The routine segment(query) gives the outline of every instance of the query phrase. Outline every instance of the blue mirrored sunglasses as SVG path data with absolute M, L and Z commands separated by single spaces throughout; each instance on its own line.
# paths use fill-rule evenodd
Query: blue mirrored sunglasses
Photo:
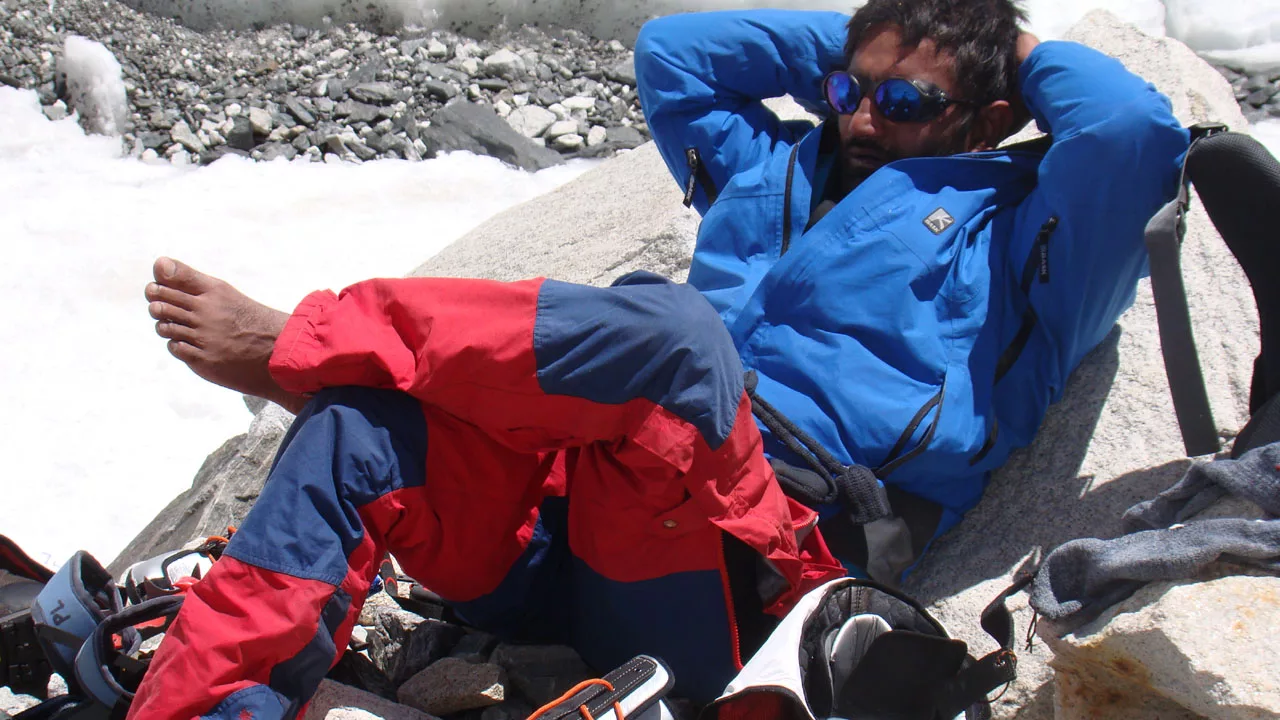
M 925 81 L 899 78 L 889 78 L 871 87 L 872 102 L 884 117 L 895 122 L 922 123 L 938 117 L 952 104 L 970 104 L 964 101 L 951 98 L 939 88 Z M 864 89 L 858 79 L 846 71 L 833 71 L 823 79 L 823 93 L 830 106 L 839 114 L 855 114 L 864 96 Z

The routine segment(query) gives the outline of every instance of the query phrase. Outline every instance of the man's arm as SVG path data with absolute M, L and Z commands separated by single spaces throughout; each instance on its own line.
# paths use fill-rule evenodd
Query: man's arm
M 1060 350 L 1064 375 L 1108 332 L 1115 320 L 1132 301 L 1135 281 L 1145 273 L 1144 227 L 1153 214 L 1176 193 L 1182 159 L 1188 147 L 1189 136 L 1172 114 L 1169 101 L 1147 82 L 1127 71 L 1119 61 L 1076 43 L 1044 42 L 1033 48 L 1019 70 L 1023 99 L 1040 129 L 1053 135 L 1055 141 L 1040 165 L 1038 190 L 1018 209 L 1017 233 L 1010 246 L 1016 268 L 1033 252 L 1046 222 L 1056 217 L 1057 226 L 1047 240 L 1048 255 L 1031 290 L 1033 305 Z
M 832 12 L 755 10 L 682 14 L 658 18 L 644 25 L 637 39 L 635 51 L 638 90 L 648 124 L 666 164 L 683 189 L 691 173 L 687 151 L 695 149 L 715 188 L 722 188 L 735 173 L 761 161 L 776 142 L 794 142 L 797 129 L 780 121 L 760 100 L 789 94 L 806 103 L 820 104 L 820 81 L 827 72 L 841 67 L 848 16 Z M 705 188 L 698 188 L 693 203 L 704 214 L 709 206 Z

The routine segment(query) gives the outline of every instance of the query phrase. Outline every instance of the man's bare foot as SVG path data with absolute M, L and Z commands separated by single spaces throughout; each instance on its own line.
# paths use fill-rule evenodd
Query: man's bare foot
M 306 398 L 285 392 L 269 375 L 268 364 L 276 341 L 288 319 L 288 314 L 265 306 L 247 297 L 228 284 L 169 258 L 161 257 L 153 265 L 154 282 L 147 285 L 145 292 L 151 316 L 156 319 L 156 334 L 168 339 L 168 350 L 203 379 L 239 392 L 271 400 L 295 412 L 305 404 Z

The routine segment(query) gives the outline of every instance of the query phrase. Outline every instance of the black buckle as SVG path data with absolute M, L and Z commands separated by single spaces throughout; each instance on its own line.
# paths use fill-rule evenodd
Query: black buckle
M 1230 128 L 1226 124 L 1218 122 L 1205 122 L 1193 125 L 1187 128 L 1192 142 L 1207 137 L 1223 132 L 1227 132 Z
M 0 618 L 0 685 L 8 686 L 14 693 L 34 696 L 41 699 L 46 698 L 48 683 L 53 671 L 38 641 L 29 609 Z

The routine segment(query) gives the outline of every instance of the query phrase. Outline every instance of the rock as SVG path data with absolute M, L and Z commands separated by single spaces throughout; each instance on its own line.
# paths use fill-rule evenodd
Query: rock
M 248 159 L 251 159 L 251 154 L 243 150 L 224 145 L 209 150 L 199 155 L 199 165 L 208 165 L 228 155 L 234 155 Z
M 226 137 L 227 145 L 234 148 L 245 151 L 251 151 L 256 145 L 253 128 L 250 120 L 245 117 L 236 117 L 232 122 L 232 126 L 231 130 L 227 132 Z
M 170 133 L 171 139 L 185 148 L 189 151 L 199 153 L 205 151 L 205 145 L 191 129 L 188 125 L 185 120 L 174 123 Z
M 382 614 L 397 611 L 403 612 L 398 603 L 385 592 L 379 592 L 369 596 L 364 603 L 357 621 L 360 626 L 373 627 L 378 623 L 378 617 Z M 417 625 L 416 621 L 413 626 Z
M 447 102 L 457 96 L 459 90 L 452 85 L 438 80 L 426 80 L 421 84 L 430 96 L 442 101 Z
M 358 139 L 348 138 L 344 141 L 346 148 L 362 161 L 367 161 L 375 159 L 378 155 L 378 151 L 371 147 L 363 141 Z
M 369 658 L 390 680 L 393 686 L 398 686 L 410 677 L 440 659 L 448 656 L 453 647 L 465 632 L 462 628 L 435 620 L 427 620 L 398 608 L 389 612 L 380 613 L 369 637 Z
M 170 136 L 156 132 L 142 132 L 137 135 L 138 144 L 146 148 L 159 150 L 166 142 L 170 141 Z
M 250 107 L 248 110 L 248 119 L 253 133 L 262 136 L 270 135 L 273 125 L 273 120 L 270 113 L 263 109 L 256 107 Z
M 406 58 L 412 58 L 423 48 L 428 44 L 430 38 L 415 38 L 401 42 L 398 49 L 399 54 Z
M 567 98 L 560 103 L 570 112 L 579 111 L 589 112 L 595 109 L 596 102 L 594 98 L 580 95 Z
M 336 105 L 332 114 L 338 118 L 346 117 L 351 122 L 373 122 L 379 117 L 379 109 L 375 106 L 352 100 L 344 100 Z
M 682 206 L 682 193 L 670 176 L 655 146 L 651 142 L 630 153 L 615 158 L 546 195 L 495 216 L 450 245 L 412 273 L 421 276 L 481 277 L 509 281 L 541 276 L 572 282 L 606 286 L 621 274 L 642 268 L 682 281 L 688 269 L 698 222 L 697 213 Z
M 557 121 L 554 114 L 544 108 L 532 105 L 515 108 L 506 118 L 506 121 L 516 130 L 526 137 L 532 138 L 540 136 Z
M 534 90 L 532 99 L 544 107 L 548 107 L 559 102 L 560 96 L 551 88 L 544 85 Z
M 1270 101 L 1280 90 L 1280 89 L 1274 85 L 1268 84 L 1268 85 L 1249 94 L 1244 100 L 1255 107 L 1261 107 Z
M 520 56 L 509 50 L 501 49 L 485 58 L 483 64 L 486 71 L 493 75 L 509 78 L 524 73 L 526 69 L 524 61 Z
M 329 672 L 326 677 L 332 680 L 373 694 L 392 701 L 396 700 L 395 687 L 387 676 L 362 652 L 347 651 Z
M 400 99 L 400 94 L 397 88 L 389 82 L 365 82 L 351 88 L 348 92 L 351 97 L 359 101 L 381 105 L 392 103 Z
M 246 434 L 230 439 L 208 457 L 193 481 L 192 487 L 169 503 L 126 547 L 107 568 L 117 577 L 131 564 L 183 546 L 192 541 L 202 541 L 209 536 L 224 534 L 228 525 L 240 526 L 260 492 L 278 447 L 293 419 L 291 414 L 274 404 L 270 404 L 257 413 Z
M 51 121 L 56 121 L 64 119 L 68 116 L 68 109 L 65 103 L 61 100 L 57 100 L 51 105 L 43 106 L 42 111 L 47 118 Z
M 293 116 L 298 122 L 307 127 L 314 127 L 316 120 L 315 116 L 309 111 L 297 97 L 289 96 L 284 100 L 284 106 Z
M 502 667 L 506 672 L 511 683 L 527 699 L 540 706 L 558 697 L 579 682 L 593 676 L 592 671 L 571 647 L 562 646 L 508 645 L 502 644 L 492 653 L 491 662 Z
M 562 163 L 562 159 L 554 152 L 538 146 L 516 131 L 490 108 L 465 101 L 456 101 L 435 113 L 431 126 L 422 131 L 421 138 L 431 155 L 458 150 L 465 150 L 493 157 L 525 170 L 536 171 Z
M 491 706 L 501 703 L 505 698 L 505 672 L 501 666 L 484 663 L 470 663 L 457 658 L 444 658 L 428 666 L 401 685 L 397 691 L 397 697 L 401 703 L 434 715 L 447 715 L 461 711 Z
M 588 147 L 595 147 L 604 144 L 607 140 L 607 131 L 604 127 L 598 126 L 592 126 L 587 134 L 586 143 Z
M 334 101 L 326 97 L 318 97 L 313 101 L 317 111 L 325 115 L 331 114 L 336 110 L 336 105 Z
M 455 645 L 449 656 L 471 662 L 479 663 L 488 662 L 490 655 L 499 642 L 496 637 L 483 631 L 473 630 L 464 635 Z
M 1186 461 L 1165 378 L 1149 281 L 1141 282 L 1134 306 L 1119 320 L 1118 327 L 1070 376 L 1063 399 L 1050 409 L 1033 444 L 1019 451 L 994 475 L 980 504 L 955 529 L 936 541 L 909 580 L 906 587 L 979 656 L 996 648 L 977 624 L 982 609 L 1003 587 L 1035 546 L 1047 550 L 1076 537 L 1113 537 L 1121 532 L 1119 517 L 1129 506 L 1174 484 L 1186 469 Z M 1249 380 L 1258 343 L 1251 288 L 1197 201 L 1193 201 L 1181 259 L 1198 349 L 1216 422 L 1223 433 L 1233 434 L 1247 418 Z M 1182 124 L 1216 120 L 1240 130 L 1246 126 L 1226 80 L 1180 42 L 1150 37 L 1104 12 L 1092 12 L 1066 36 L 1112 54 L 1168 95 Z M 1019 679 L 996 704 L 996 717 L 1038 720 L 1053 717 L 1053 686 L 1044 653 L 1019 653 Z M 1024 628 L 1031 615 L 1019 599 L 1016 620 Z M 1213 620 L 1214 627 L 1230 626 L 1237 619 L 1226 616 Z
M 1053 666 L 1057 672 L 1057 720 L 1082 720 L 1100 716 L 1119 717 L 1115 705 L 1148 709 L 1142 715 L 1126 711 L 1123 717 L 1236 719 L 1280 716 L 1280 648 L 1275 644 L 1274 628 L 1280 627 L 1280 594 L 1275 577 L 1234 576 L 1198 583 L 1156 583 L 1146 587 L 1087 626 L 1059 639 L 1049 623 L 1042 623 L 1038 633 L 1054 651 Z
M 87 132 L 106 135 L 117 135 L 126 132 L 129 114 L 126 88 L 123 80 L 121 66 L 113 54 L 102 44 L 77 35 L 68 35 L 65 41 L 62 56 L 58 63 L 58 74 L 65 86 L 65 95 L 70 107 L 78 113 L 80 123 Z
M 563 152 L 572 152 L 581 149 L 585 143 L 584 138 L 579 134 L 575 132 L 555 137 L 551 144 L 554 149 Z
M 636 128 L 624 126 L 606 128 L 606 141 L 610 143 L 614 143 L 623 148 L 633 148 L 645 143 L 645 137 Z
M 559 120 L 548 127 L 543 135 L 548 141 L 553 140 L 563 135 L 573 134 L 578 132 L 578 125 L 576 121 L 570 120 Z
M 479 720 L 525 720 L 533 714 L 534 708 L 518 699 L 506 701 L 500 704 L 486 708 L 479 714 Z
M 302 720 L 437 720 L 432 716 L 410 707 L 404 706 L 370 693 L 326 679 L 322 681 Z
M 608 66 L 604 70 L 605 77 L 612 81 L 635 87 L 637 83 L 634 65 L 634 57 L 633 53 L 628 53 L 627 57 Z
M 434 58 L 447 58 L 449 55 L 449 47 L 436 38 L 432 38 L 428 43 L 426 48 L 428 56 Z
M 280 158 L 291 160 L 297 156 L 298 151 L 290 145 L 278 142 L 274 142 L 263 145 L 258 149 L 261 154 L 262 161 L 271 161 Z

